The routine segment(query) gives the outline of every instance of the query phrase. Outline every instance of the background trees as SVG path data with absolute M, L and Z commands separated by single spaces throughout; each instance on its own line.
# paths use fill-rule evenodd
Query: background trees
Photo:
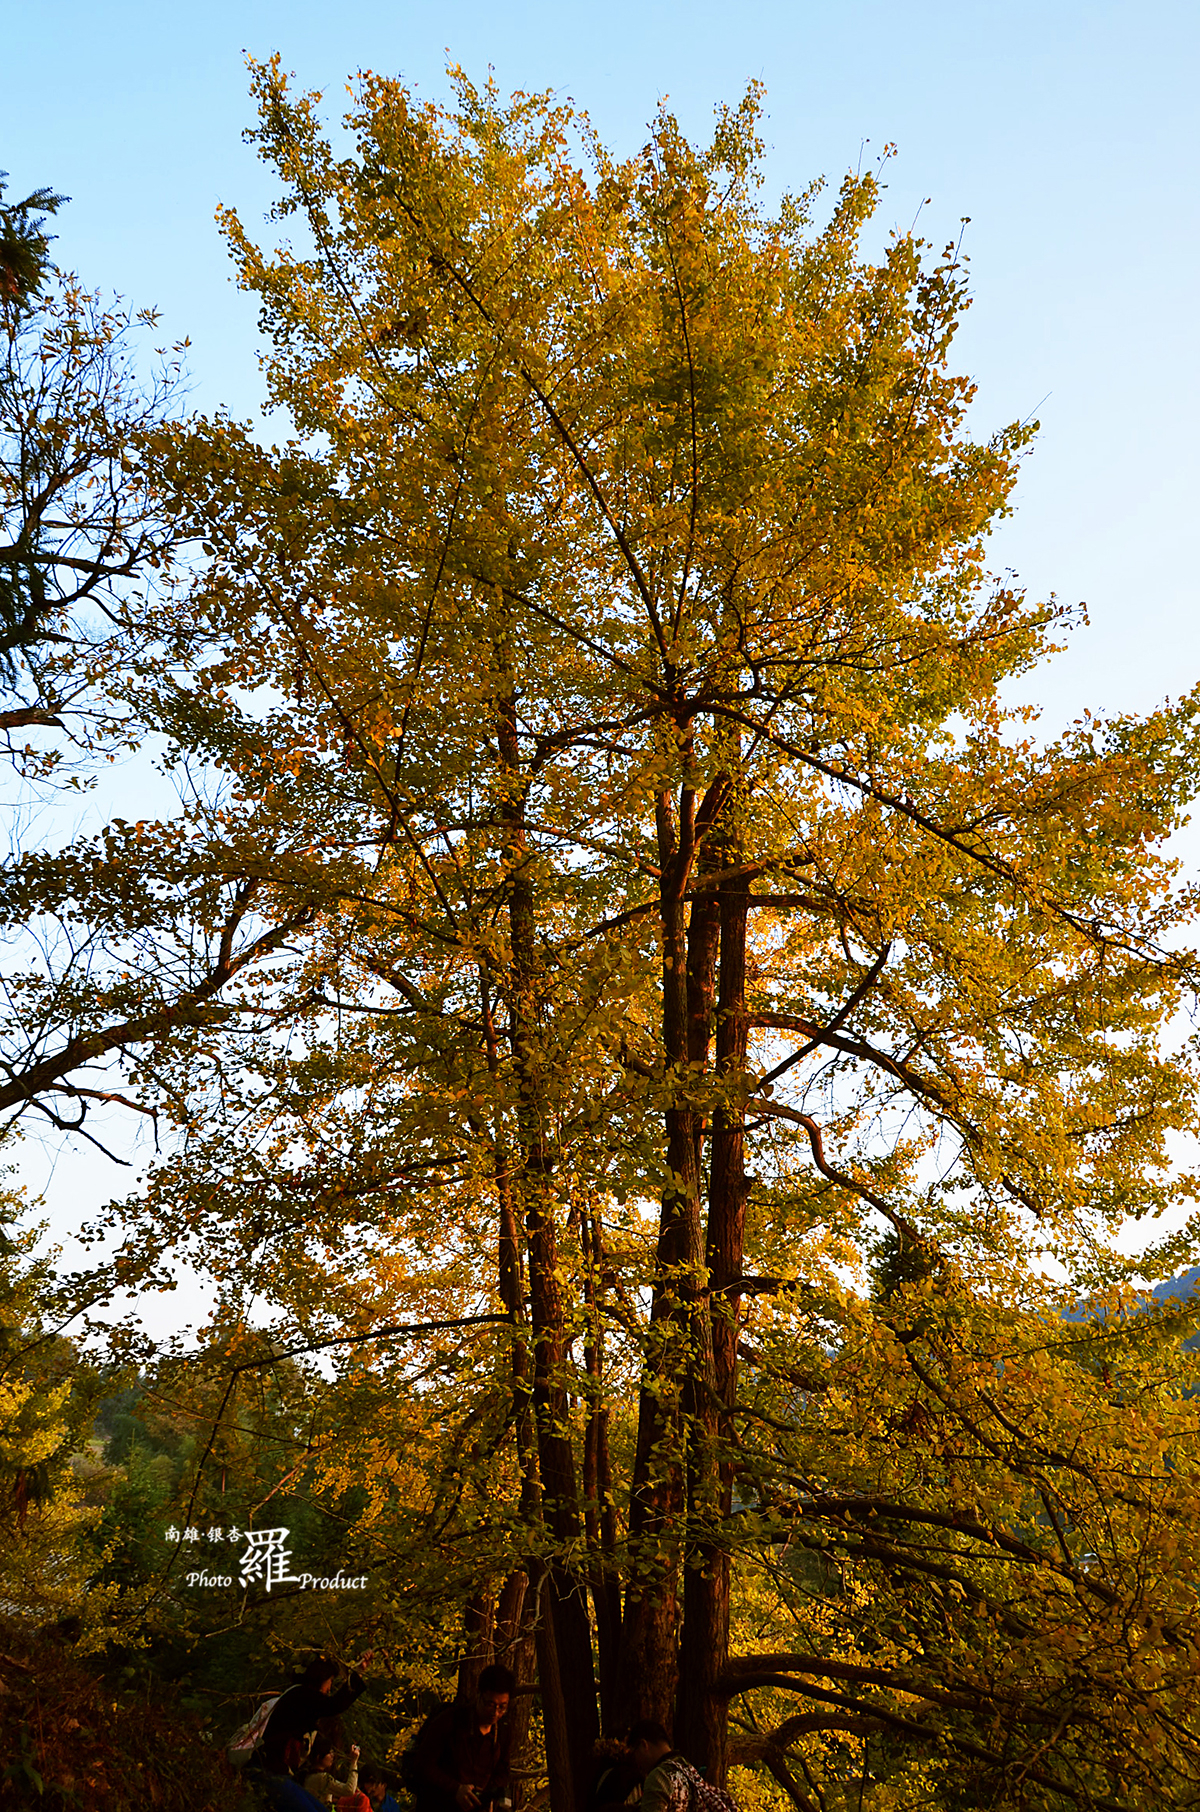
M 133 367 L 131 343 L 136 325 L 149 326 L 154 318 L 109 308 L 50 264 L 46 219 L 65 199 L 43 188 L 19 203 L 0 204 L 0 311 L 5 343 L 0 378 L 0 499 L 3 509 L 3 541 L 0 545 L 0 658 L 9 699 L 0 719 L 12 749 L 11 731 L 34 726 L 64 728 L 58 714 L 69 714 L 76 742 L 98 726 L 103 681 L 135 661 L 147 641 L 146 583 L 166 560 L 171 538 L 136 471 L 139 436 L 168 409 L 179 383 L 179 359 L 166 359 L 145 390 Z
M 153 330 L 154 317 L 109 305 L 51 264 L 43 214 L 63 199 L 43 191 L 0 210 L 0 712 L 14 832 L 0 892 L 0 915 L 9 952 L 0 1011 L 0 1112 L 9 1131 L 21 1119 L 79 1132 L 90 1108 L 117 1105 L 152 1114 L 158 1085 L 138 1069 L 157 1043 L 188 1038 L 221 1011 L 229 990 L 273 952 L 290 927 L 258 922 L 254 936 L 245 937 L 247 905 L 257 885 L 223 832 L 219 806 L 198 791 L 186 766 L 176 772 L 180 811 L 136 816 L 148 785 L 161 801 L 163 788 L 148 766 L 167 729 L 149 706 L 147 683 L 192 660 L 199 632 L 175 596 L 179 532 L 150 486 L 144 461 L 151 436 L 179 414 L 182 347 L 159 353 L 148 379 L 138 367 L 137 342 Z M 127 784 L 109 823 L 89 797 L 113 769 Z
M 188 659 L 146 665 L 137 704 L 171 752 L 208 776 L 181 825 L 22 870 L 21 904 L 59 912 L 87 880 L 90 913 L 128 935 L 132 887 L 149 934 L 197 926 L 179 1009 L 155 995 L 154 1097 L 183 1133 L 136 1199 L 113 1208 L 124 1284 L 183 1252 L 211 1280 L 216 1308 L 196 1370 L 212 1418 L 205 1456 L 234 1439 L 249 1378 L 318 1355 L 338 1442 L 303 1455 L 314 1503 L 356 1486 L 353 1539 L 413 1589 L 410 1608 L 462 1601 L 481 1640 L 535 1662 L 553 1805 L 575 1804 L 595 1733 L 638 1710 L 667 1718 L 713 1779 L 752 1759 L 800 1806 L 1040 1796 L 1045 1804 L 1142 1804 L 1152 1778 L 1186 1804 L 1194 1774 L 1190 1586 L 1169 1560 L 1195 1432 L 1162 1353 L 1100 1370 L 1048 1322 L 1025 1253 L 1051 1252 L 1088 1288 L 1117 1275 L 1106 1234 L 1172 1199 L 1167 1140 L 1195 1118 L 1191 1056 L 1165 1055 L 1161 1029 L 1192 986 L 1180 929 L 1190 910 L 1160 850 L 1194 784 L 1192 699 L 1143 721 L 1083 722 L 1049 745 L 1003 712 L 1000 687 L 1044 653 L 1058 614 L 987 578 L 982 553 L 1030 431 L 972 440 L 950 344 L 966 300 L 961 262 L 900 237 L 874 262 L 860 249 L 877 183 L 850 180 L 820 227 L 813 196 L 760 206 L 753 95 L 697 151 L 662 114 L 641 157 L 617 165 L 570 111 L 461 84 L 453 115 L 375 77 L 362 82 L 342 158 L 273 64 L 256 70 L 260 144 L 301 241 L 267 253 L 225 217 L 241 280 L 261 298 L 270 394 L 293 438 L 271 452 L 224 417 L 144 436 L 155 507 L 204 556 L 184 597 Z M 875 1302 L 850 1287 L 887 1238 Z

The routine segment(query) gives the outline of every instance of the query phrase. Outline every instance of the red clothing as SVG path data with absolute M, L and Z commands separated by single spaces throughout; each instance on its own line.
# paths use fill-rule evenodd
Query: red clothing
M 456 1789 L 464 1783 L 476 1789 L 484 1806 L 507 1793 L 510 1775 L 511 1724 L 508 1717 L 501 1718 L 496 1729 L 481 1732 L 475 1705 L 456 1703 L 428 1718 L 415 1743 L 414 1764 L 419 1780 L 417 1803 L 422 1812 L 447 1812 L 454 1805 Z

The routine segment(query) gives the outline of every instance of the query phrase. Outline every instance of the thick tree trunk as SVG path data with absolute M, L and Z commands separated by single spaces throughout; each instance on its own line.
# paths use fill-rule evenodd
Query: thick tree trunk
M 519 1570 L 510 1575 L 504 1584 L 496 1608 L 493 1648 L 495 1660 L 510 1667 L 516 1678 L 518 1690 L 510 1706 L 511 1752 L 514 1771 L 511 1792 L 514 1812 L 520 1812 L 528 1794 L 523 1772 L 529 1768 L 529 1734 L 532 1706 L 532 1689 L 536 1668 L 536 1644 L 533 1626 L 533 1596 L 527 1572 Z
M 474 1699 L 481 1671 L 494 1659 L 493 1641 L 496 1606 L 493 1593 L 487 1588 L 472 1595 L 464 1609 L 464 1650 L 459 1663 L 457 1689 L 458 1700 Z
M 668 1071 L 678 1095 L 666 1112 L 666 1164 L 670 1180 L 663 1194 L 630 1506 L 630 1571 L 622 1636 L 618 1699 L 623 1716 L 650 1716 L 671 1728 L 675 1715 L 679 1670 L 679 1570 L 681 1533 L 685 1513 L 688 1430 L 712 1363 L 703 1284 L 704 1251 L 700 1213 L 703 1118 L 693 1103 L 708 1057 L 718 919 L 712 896 L 700 893 L 688 917 L 686 895 L 694 868 L 710 868 L 704 846 L 729 792 L 723 774 L 712 782 L 698 810 L 693 792 L 682 788 L 677 816 L 668 795 L 659 796 L 657 819 L 661 882 L 660 931 L 662 942 L 662 1043 Z
M 687 1337 L 681 1286 L 686 1271 L 699 1261 L 696 1115 L 683 1101 L 667 1108 L 665 1163 L 669 1180 L 662 1193 L 652 1304 L 645 1351 L 629 1512 L 629 1568 L 619 1670 L 620 1721 L 649 1716 L 671 1725 L 677 1686 L 678 1543 L 684 1500 L 683 1434 L 679 1383 L 684 1374 Z M 685 789 L 677 819 L 669 794 L 660 795 L 657 813 L 661 881 L 660 916 L 663 1004 L 662 1037 L 667 1069 L 681 1095 L 687 1088 L 688 1022 L 685 888 L 694 850 L 694 796 Z
M 585 1366 L 593 1393 L 585 1429 L 583 1472 L 585 1530 L 590 1561 L 590 1582 L 595 1620 L 602 1730 L 612 1733 L 617 1712 L 616 1697 L 618 1650 L 621 1622 L 621 1594 L 615 1556 L 617 1533 L 609 1443 L 610 1410 L 604 1399 L 604 1331 L 597 1309 L 597 1276 L 603 1256 L 599 1226 L 585 1212 L 580 1225 L 584 1260 L 585 1300 L 589 1321 L 584 1350 Z
M 520 768 L 515 694 L 501 702 L 497 732 L 508 790 L 501 808 L 508 876 L 508 909 L 511 969 L 510 1006 L 520 1148 L 520 1174 L 513 1192 L 521 1199 L 528 1259 L 529 1311 L 533 1353 L 531 1397 L 541 1491 L 541 1518 L 560 1550 L 577 1548 L 582 1529 L 566 1377 L 568 1343 L 559 1275 L 551 1145 L 544 1091 L 535 905 L 530 879 L 525 821 L 525 780 Z M 538 1624 L 539 1671 L 546 1717 L 547 1760 L 552 1775 L 554 1812 L 575 1812 L 575 1792 L 586 1776 L 598 1727 L 590 1624 L 583 1588 L 555 1561 L 540 1584 L 544 1602 Z M 552 1680 L 543 1670 L 553 1665 Z
M 727 1700 L 717 1688 L 728 1658 L 731 1568 L 725 1530 L 731 1512 L 733 1474 L 728 1452 L 737 1387 L 738 1282 L 743 1270 L 744 1228 L 748 1187 L 744 1164 L 744 1091 L 748 1038 L 745 992 L 748 885 L 740 879 L 722 884 L 720 904 L 720 971 L 717 1016 L 717 1075 L 724 1097 L 714 1112 L 711 1137 L 708 1217 L 705 1255 L 710 1303 L 710 1370 L 702 1376 L 697 1352 L 697 1401 L 689 1468 L 690 1537 L 687 1556 L 677 1742 L 714 1785 L 723 1786 L 727 1775 Z
M 576 1780 L 572 1765 L 569 1717 L 557 1644 L 557 1630 L 551 1593 L 550 1569 L 546 1567 L 537 1579 L 538 1614 L 536 1624 L 536 1648 L 550 1803 L 553 1812 L 573 1812 L 577 1803 Z
M 498 1266 L 500 1297 L 513 1321 L 511 1368 L 514 1425 L 521 1482 L 521 1512 L 527 1523 L 538 1518 L 540 1491 L 533 1413 L 525 1286 L 518 1222 L 507 1153 L 498 1139 L 496 1146 L 495 1172 L 499 1211 Z
M 546 1725 L 548 1763 L 557 1786 L 552 1795 L 553 1812 L 573 1812 L 587 1775 L 598 1729 L 591 1632 L 583 1583 L 555 1561 L 543 1583 L 543 1612 L 539 1622 L 539 1672 L 544 1700 L 562 1707 Z M 573 1452 L 568 1425 L 569 1407 L 563 1381 L 566 1348 L 553 1219 L 532 1203 L 526 1217 L 530 1238 L 531 1314 L 535 1337 L 533 1393 L 544 1521 L 560 1549 L 576 1549 L 582 1532 Z M 557 1678 L 548 1681 L 542 1658 L 553 1659 Z M 565 1753 L 551 1747 L 565 1739 Z
M 512 1164 L 501 1111 L 497 1106 L 492 1134 L 492 1157 L 498 1209 L 497 1268 L 499 1295 L 512 1321 L 511 1370 L 514 1424 L 521 1481 L 521 1510 L 526 1522 L 532 1522 L 538 1514 L 540 1492 L 533 1424 L 525 1271 L 513 1182 Z M 479 964 L 480 1005 L 489 1075 L 498 1083 L 501 1069 L 500 1046 L 495 1020 L 493 983 L 486 964 Z
M 715 977 L 720 931 L 720 898 L 715 887 L 699 894 L 692 904 L 688 930 L 688 1062 L 698 1079 L 708 1070 L 713 1018 Z M 697 863 L 697 880 L 702 883 L 715 873 L 718 853 L 711 848 L 701 848 Z M 698 1180 L 703 1176 L 703 1149 L 706 1121 L 698 1114 L 695 1121 L 696 1173 Z

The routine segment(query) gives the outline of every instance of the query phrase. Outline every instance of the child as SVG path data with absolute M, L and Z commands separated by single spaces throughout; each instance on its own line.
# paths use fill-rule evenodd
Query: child
M 314 1740 L 307 1762 L 307 1770 L 303 1782 L 304 1789 L 326 1807 L 331 1807 L 334 1799 L 353 1795 L 357 1792 L 359 1746 L 351 1745 L 350 1762 L 345 1781 L 338 1780 L 332 1772 L 335 1750 L 334 1742 L 318 1735 Z

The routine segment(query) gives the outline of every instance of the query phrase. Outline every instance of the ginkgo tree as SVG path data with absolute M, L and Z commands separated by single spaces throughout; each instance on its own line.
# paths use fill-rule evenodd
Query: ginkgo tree
M 571 109 L 458 81 L 453 110 L 373 75 L 360 79 L 342 155 L 275 62 L 254 68 L 259 148 L 280 179 L 276 216 L 301 236 L 270 251 L 223 215 L 240 282 L 260 299 L 269 400 L 293 425 L 280 449 L 223 416 L 150 437 L 147 466 L 162 510 L 204 556 L 183 608 L 208 639 L 202 654 L 146 673 L 141 705 L 183 760 L 206 764 L 224 788 L 199 858 L 221 885 L 240 874 L 246 934 L 275 938 L 253 995 L 157 1055 L 155 1078 L 183 1133 L 137 1200 L 113 1205 L 125 1284 L 182 1250 L 211 1278 L 241 1367 L 317 1351 L 350 1354 L 328 1388 L 379 1391 L 359 1454 L 374 1479 L 419 1445 L 429 1469 L 427 1538 L 470 1558 L 475 1610 L 498 1593 L 511 1641 L 535 1645 L 552 1803 L 576 1805 L 596 1733 L 640 1711 L 664 1718 L 712 1779 L 756 1759 L 799 1805 L 922 1805 L 972 1792 L 997 1803 L 1138 1805 L 1151 1774 L 1186 1804 L 1195 1767 L 1192 1611 L 1168 1557 L 1195 1434 L 1161 1351 L 1143 1388 L 1058 1350 L 1025 1260 L 1032 1245 L 1093 1290 L 1119 1276 L 1111 1231 L 1178 1199 L 1168 1141 L 1195 1124 L 1193 1057 L 1164 1038 L 1195 977 L 1181 933 L 1193 907 L 1162 848 L 1196 786 L 1194 697 L 1143 719 L 1081 720 L 1052 742 L 1002 708 L 1002 684 L 1047 654 L 1061 613 L 986 575 L 985 536 L 1006 509 L 1030 427 L 971 438 L 971 387 L 950 365 L 966 294 L 962 260 L 901 234 L 873 261 L 861 246 L 881 193 L 877 175 L 847 180 L 821 226 L 816 191 L 763 205 L 754 93 L 696 149 L 663 111 L 639 155 L 617 161 Z M 846 1286 L 889 1229 L 893 1286 L 869 1304 Z M 245 1359 L 265 1301 L 289 1334 Z M 1155 1657 L 1117 1639 L 1136 1616 Z

